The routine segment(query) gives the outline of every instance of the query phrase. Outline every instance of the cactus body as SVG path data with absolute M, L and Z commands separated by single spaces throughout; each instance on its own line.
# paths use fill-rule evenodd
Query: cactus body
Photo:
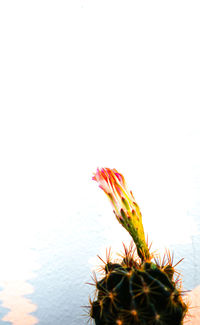
M 170 260 L 164 265 L 159 265 L 158 261 L 154 263 L 145 261 L 140 263 L 134 260 L 132 256 L 130 259 L 130 251 L 125 250 L 126 254 L 120 263 L 111 263 L 109 260 L 104 267 L 104 275 L 99 281 L 95 281 L 97 296 L 95 301 L 91 302 L 90 315 L 95 321 L 95 325 L 157 325 L 182 325 L 184 317 L 187 311 L 187 305 L 183 302 L 181 294 L 180 286 L 174 278 L 175 271 Z

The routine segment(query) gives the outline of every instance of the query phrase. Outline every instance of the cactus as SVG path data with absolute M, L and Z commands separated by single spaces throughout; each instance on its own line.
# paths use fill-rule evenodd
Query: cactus
M 155 258 L 154 262 L 150 261 L 139 261 L 132 253 L 132 248 L 128 250 L 125 246 L 125 254 L 121 261 L 117 263 L 107 260 L 104 266 L 104 275 L 99 281 L 94 277 L 94 282 L 97 292 L 97 298 L 92 303 L 90 300 L 90 315 L 95 321 L 95 325 L 132 325 L 136 324 L 151 325 L 155 324 L 166 325 L 178 325 L 182 324 L 183 319 L 187 311 L 187 306 L 182 299 L 182 293 L 180 289 L 180 284 L 178 280 L 175 276 L 176 272 L 169 254 L 169 252 L 165 263 L 161 263 Z
M 102 268 L 103 272 L 103 277 L 99 280 L 94 276 L 94 284 L 96 288 L 96 298 L 92 301 L 90 300 L 89 312 L 90 318 L 94 320 L 96 325 L 163 325 L 181 325 L 188 309 L 187 304 L 183 301 L 180 281 L 178 273 L 173 265 L 173 259 L 168 251 L 162 261 L 151 254 L 145 238 L 140 210 L 132 194 L 128 190 L 123 176 L 114 169 L 105 168 L 97 171 L 93 178 L 105 192 L 111 201 L 117 219 L 122 225 L 131 235 L 135 243 L 138 257 L 136 255 L 132 243 L 128 249 L 124 246 L 124 253 L 121 260 L 112 262 L 109 253 Z

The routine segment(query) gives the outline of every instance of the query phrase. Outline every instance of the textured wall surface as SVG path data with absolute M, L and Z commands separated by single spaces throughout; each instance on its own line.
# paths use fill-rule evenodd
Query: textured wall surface
M 185 260 L 177 267 L 182 273 L 184 290 L 195 290 L 190 293 L 193 306 L 199 305 L 200 265 L 200 167 L 199 144 L 200 140 L 199 121 L 200 54 L 199 37 L 200 26 L 199 13 L 199 1 L 131 1 L 112 0 L 34 1 L 0 1 L 0 108 L 0 215 L 1 219 L 0 232 L 0 323 L 16 325 L 59 325 L 68 324 L 73 325 L 86 324 L 87 320 L 82 315 L 85 311 L 81 306 L 87 305 L 94 288 L 84 283 L 91 282 L 92 272 L 98 263 L 97 254 L 104 257 L 106 248 L 111 246 L 114 254 L 122 250 L 122 241 L 129 243 L 131 238 L 115 219 L 111 207 L 104 194 L 90 178 L 97 167 L 115 168 L 124 175 L 142 211 L 145 230 L 153 247 L 163 254 L 165 247 L 174 252 L 174 261 Z M 195 316 L 192 321 L 197 323 L 198 309 L 191 309 Z

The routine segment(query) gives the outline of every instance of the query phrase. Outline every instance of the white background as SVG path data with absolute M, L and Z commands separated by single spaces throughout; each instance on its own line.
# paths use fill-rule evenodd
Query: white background
M 105 252 L 105 247 L 121 248 L 121 242 L 131 240 L 116 222 L 107 198 L 91 179 L 97 167 L 115 168 L 124 175 L 141 208 L 146 232 L 156 248 L 170 247 L 178 258 L 185 257 L 182 267 L 185 289 L 192 289 L 200 284 L 199 272 L 200 186 L 199 128 L 200 90 L 200 1 L 99 1 L 95 0 L 51 1 L 28 1 L 0 1 L 0 218 L 0 245 L 1 261 L 0 284 L 4 290 L 6 281 L 32 281 L 33 288 L 28 290 L 30 299 L 37 309 L 34 314 L 39 320 L 39 324 L 53 325 L 68 323 L 75 325 L 83 322 L 80 305 L 87 304 L 90 289 L 84 283 L 89 281 L 91 269 L 95 263 L 94 255 Z M 21 319 L 9 321 L 15 325 L 32 325 L 36 320 L 24 320 L 21 312 Z M 2 319 L 7 313 L 8 303 L 3 304 L 1 314 Z

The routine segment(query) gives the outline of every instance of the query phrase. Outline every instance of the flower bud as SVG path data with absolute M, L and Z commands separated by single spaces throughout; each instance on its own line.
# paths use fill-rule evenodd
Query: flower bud
M 146 243 L 142 221 L 142 216 L 139 208 L 131 191 L 128 190 L 125 180 L 122 174 L 118 173 L 116 169 L 103 168 L 101 169 L 98 168 L 92 179 L 98 182 L 100 188 L 106 193 L 109 198 L 114 209 L 115 214 L 117 219 L 122 225 L 129 233 L 132 237 L 136 245 L 138 254 L 142 260 L 149 260 L 150 256 L 148 247 Z

